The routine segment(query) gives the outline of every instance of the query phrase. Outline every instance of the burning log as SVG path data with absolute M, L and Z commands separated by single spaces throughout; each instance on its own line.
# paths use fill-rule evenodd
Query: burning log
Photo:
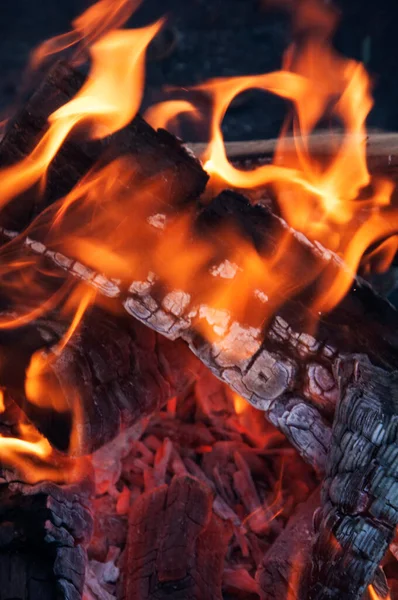
M 116 317 L 99 308 L 95 308 L 86 314 L 79 330 L 59 356 L 56 352 L 57 344 L 67 328 L 59 319 L 59 315 L 49 315 L 11 333 L 0 331 L 0 344 L 2 348 L 1 379 L 8 392 L 21 406 L 28 417 L 50 441 L 53 446 L 63 451 L 67 450 L 79 454 L 89 454 L 115 437 L 121 429 L 158 409 L 193 380 L 198 367 L 197 361 L 182 341 L 175 344 L 153 332 L 136 321 Z M 26 374 L 34 353 L 39 351 L 46 353 L 46 368 L 34 379 L 39 388 L 41 406 L 30 401 L 25 394 Z M 47 394 L 53 394 L 63 406 L 63 411 L 55 411 L 44 401 Z M 70 446 L 72 430 L 77 429 L 77 440 Z M 79 406 L 76 412 L 76 398 Z
M 258 569 L 256 577 L 261 593 L 261 600 L 277 600 L 281 598 L 288 598 L 292 600 L 308 600 L 308 580 L 311 563 L 311 555 L 313 539 L 313 526 L 314 514 L 319 507 L 320 499 L 320 492 L 318 488 L 305 502 L 299 506 L 296 513 L 290 519 L 286 527 L 265 555 Z
M 86 561 L 86 546 L 90 540 L 92 529 L 92 518 L 90 510 L 90 497 L 92 493 L 92 485 L 89 478 L 72 484 L 63 485 L 47 482 L 32 484 L 23 483 L 15 475 L 3 470 L 0 485 L 0 579 L 2 587 L 1 596 L 5 598 L 18 598 L 22 600 L 78 600 L 82 598 Z
M 354 600 L 362 598 L 393 538 L 398 521 L 398 494 L 397 447 L 396 443 L 398 416 L 397 400 L 398 396 L 397 373 L 386 371 L 371 364 L 366 357 L 358 356 L 339 362 L 337 367 L 341 393 L 334 420 L 332 441 L 327 473 L 322 492 L 322 511 L 316 520 L 317 534 L 313 555 L 312 585 L 310 598 L 316 600 L 346 599 Z
M 173 478 L 169 486 L 164 485 L 144 494 L 133 504 L 129 519 L 129 530 L 127 544 L 125 581 L 126 597 L 140 600 L 161 599 L 170 597 L 189 600 L 222 600 L 221 587 L 223 564 L 231 531 L 230 527 L 212 512 L 212 495 L 209 488 L 195 479 L 187 476 Z
M 174 203 L 183 203 L 190 199 L 196 199 L 202 192 L 206 184 L 208 177 L 193 157 L 186 152 L 174 136 L 163 130 L 155 132 L 138 114 L 127 127 L 101 140 L 87 140 L 87 136 L 83 136 L 81 131 L 71 133 L 63 144 L 46 172 L 46 184 L 44 193 L 38 194 L 33 178 L 28 189 L 23 185 L 19 194 L 17 185 L 8 204 L 2 207 L 1 224 L 6 227 L 22 229 L 29 225 L 39 213 L 57 199 L 65 196 L 96 164 L 104 165 L 127 153 L 133 159 L 136 166 L 140 182 L 150 180 L 152 176 L 162 174 L 168 178 L 168 189 Z M 64 62 L 58 61 L 19 113 L 8 123 L 6 132 L 0 144 L 0 163 L 3 168 L 18 164 L 22 160 L 34 161 L 33 151 L 49 128 L 48 118 L 52 113 L 71 100 L 81 88 L 85 79 L 83 75 Z M 40 174 L 35 178 L 39 182 Z
M 38 254 L 53 265 L 84 281 L 105 295 L 118 299 L 128 313 L 158 332 L 172 339 L 183 338 L 196 355 L 219 377 L 255 406 L 265 411 L 272 423 L 283 431 L 305 459 L 320 471 L 324 471 L 330 439 L 331 421 L 338 396 L 337 383 L 333 374 L 333 364 L 337 357 L 349 353 L 365 352 L 374 363 L 392 368 L 397 358 L 396 326 L 398 322 L 398 314 L 388 302 L 376 294 L 368 284 L 356 277 L 348 293 L 330 313 L 320 316 L 316 337 L 312 336 L 313 316 L 307 307 L 314 289 L 311 284 L 291 299 L 267 296 L 261 280 L 253 282 L 252 297 L 239 321 L 226 311 L 215 311 L 200 303 L 201 289 L 194 298 L 182 290 L 167 291 L 156 278 L 120 285 L 80 263 L 35 241 L 34 229 L 24 243 L 29 252 Z M 198 215 L 193 226 L 193 237 L 205 239 L 212 249 L 211 266 L 201 282 L 204 290 L 217 283 L 222 291 L 228 289 L 231 280 L 218 275 L 215 265 L 225 265 L 232 248 L 223 241 L 222 230 L 228 223 L 238 228 L 242 240 L 247 240 L 261 253 L 269 252 L 283 235 L 289 238 L 289 252 L 310 268 L 314 267 L 326 282 L 345 267 L 336 256 L 293 231 L 278 217 L 260 206 L 251 206 L 242 196 L 225 191 Z M 203 320 L 212 327 L 217 341 L 210 343 L 204 339 L 197 327 Z M 273 315 L 265 329 L 258 325 L 258 317 L 262 312 Z M 49 236 L 49 247 L 57 242 Z M 5 231 L 12 239 L 17 234 Z M 253 324 L 251 313 L 257 319 Z M 167 228 L 160 235 L 167 235 Z

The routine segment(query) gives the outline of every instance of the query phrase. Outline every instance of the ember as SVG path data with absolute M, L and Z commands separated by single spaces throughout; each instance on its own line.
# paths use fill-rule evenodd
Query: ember
M 280 72 L 209 81 L 193 89 L 211 99 L 211 138 L 199 159 L 169 131 L 152 128 L 138 113 L 144 91 L 145 53 L 164 23 L 163 19 L 140 29 L 123 28 L 139 3 L 135 0 L 101 0 L 73 22 L 73 31 L 44 42 L 32 56 L 32 69 L 51 63 L 48 73 L 20 111 L 8 122 L 0 147 L 1 306 L 0 311 L 0 453 L 1 461 L 0 580 L 6 581 L 3 598 L 113 600 L 125 598 L 351 600 L 398 597 L 395 532 L 398 521 L 397 425 L 398 421 L 397 335 L 398 313 L 364 278 L 388 270 L 396 255 L 398 228 L 393 160 L 380 152 L 374 166 L 366 146 L 366 119 L 372 105 L 370 78 L 361 64 L 338 55 L 328 42 L 337 22 L 333 9 L 319 0 L 290 1 L 297 40 L 288 49 Z M 222 119 L 236 95 L 255 87 L 292 101 L 292 112 L 273 151 L 231 161 L 222 134 Z M 145 116 L 152 126 L 171 128 L 183 112 L 201 124 L 205 117 L 190 99 L 154 105 Z M 315 131 L 327 118 L 343 127 L 343 132 L 324 134 L 320 151 Z M 87 77 L 76 68 L 89 61 Z

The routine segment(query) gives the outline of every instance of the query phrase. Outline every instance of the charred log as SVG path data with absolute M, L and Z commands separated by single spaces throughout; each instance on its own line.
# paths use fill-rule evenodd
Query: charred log
M 138 114 L 126 128 L 102 140 L 89 141 L 83 131 L 72 131 L 60 149 L 46 172 L 46 188 L 44 193 L 39 193 L 35 186 L 15 198 L 1 210 L 0 221 L 3 226 L 24 229 L 45 208 L 59 198 L 64 196 L 97 164 L 105 165 L 117 157 L 127 154 L 137 167 L 138 182 L 148 181 L 155 175 L 168 176 L 168 186 L 173 202 L 185 202 L 190 199 L 195 199 L 202 193 L 208 178 L 195 159 L 185 151 L 175 137 L 165 131 L 155 132 Z M 58 62 L 50 71 L 47 76 L 18 114 L 8 124 L 6 132 L 0 144 L 0 165 L 4 167 L 16 164 L 30 155 L 49 128 L 48 117 L 56 110 L 71 100 L 83 85 L 85 77 L 65 62 Z
M 308 600 L 308 581 L 311 564 L 311 555 L 313 539 L 313 526 L 314 514 L 319 507 L 320 499 L 320 492 L 318 488 L 303 504 L 299 506 L 295 515 L 291 517 L 286 527 L 265 555 L 258 569 L 256 577 L 259 587 L 261 600 L 278 600 L 284 598 L 291 598 L 291 600 Z
M 374 577 L 377 568 L 393 538 L 398 519 L 398 469 L 397 465 L 398 379 L 396 372 L 388 372 L 371 364 L 366 357 L 358 356 L 339 362 L 338 368 L 341 396 L 337 408 L 333 426 L 333 434 L 327 473 L 322 492 L 322 510 L 316 520 L 317 535 L 313 555 L 312 584 L 310 598 L 316 600 L 346 599 L 353 600 L 361 598 Z
M 73 484 L 63 485 L 48 482 L 31 485 L 19 482 L 10 472 L 3 471 L 0 483 L 0 576 L 1 586 L 0 595 L 2 599 L 17 598 L 21 600 L 78 600 L 82 599 L 86 561 L 86 552 L 85 548 L 89 541 L 92 529 L 92 517 L 90 511 L 90 497 L 92 490 L 90 479 Z
M 68 450 L 80 454 L 88 454 L 114 438 L 121 429 L 134 423 L 144 416 L 158 409 L 193 380 L 199 363 L 181 340 L 175 344 L 153 332 L 136 321 L 124 318 L 116 318 L 98 307 L 86 314 L 79 330 L 60 355 L 56 355 L 53 350 L 68 326 L 59 321 L 59 315 L 51 315 L 11 332 L 0 331 L 1 365 L 1 380 L 7 391 L 20 406 L 28 417 L 49 440 L 53 446 L 63 451 Z M 29 401 L 24 392 L 26 374 L 33 352 L 41 351 L 47 358 L 48 366 L 37 381 L 43 391 L 63 399 L 64 410 L 60 412 L 51 409 L 43 396 L 43 408 Z M 77 446 L 69 447 L 72 427 L 78 432 Z M 79 403 L 78 411 L 74 415 L 76 397 Z
M 164 485 L 144 494 L 134 503 L 130 514 L 127 547 L 125 581 L 126 598 L 135 598 L 139 600 L 160 600 L 170 598 L 181 600 L 222 600 L 221 588 L 223 564 L 231 529 L 212 512 L 212 495 L 210 489 L 195 479 L 187 476 L 174 477 L 169 486 Z
M 235 318 L 225 310 L 221 315 L 221 324 L 201 303 L 201 288 L 192 296 L 181 290 L 168 290 L 155 278 L 121 284 L 96 272 L 77 261 L 51 249 L 56 242 L 50 235 L 44 238 L 49 247 L 32 239 L 34 232 L 43 237 L 41 220 L 25 240 L 25 248 L 51 262 L 54 269 L 59 268 L 84 281 L 106 296 L 118 299 L 128 313 L 158 332 L 172 339 L 183 338 L 196 355 L 218 376 L 255 406 L 265 411 L 272 423 L 282 430 L 307 461 L 323 472 L 330 440 L 331 424 L 338 395 L 337 385 L 333 372 L 334 361 L 343 354 L 365 352 L 373 363 L 391 369 L 396 362 L 398 353 L 397 336 L 398 315 L 394 308 L 360 279 L 355 280 L 349 293 L 331 313 L 320 316 L 316 337 L 311 334 L 314 317 L 309 309 L 315 285 L 311 282 L 293 298 L 268 298 L 266 308 L 261 308 L 266 292 L 260 280 L 242 314 Z M 201 274 L 201 287 L 209 289 L 214 283 L 214 265 L 222 265 L 232 251 L 222 234 L 228 225 L 238 228 L 241 238 L 254 245 L 260 255 L 274 251 L 281 235 L 290 236 L 291 253 L 327 281 L 344 267 L 337 257 L 293 231 L 279 218 L 260 206 L 252 206 L 242 197 L 230 192 L 225 192 L 199 213 L 193 225 L 192 240 L 205 239 L 213 252 L 208 271 Z M 208 344 L 199 333 L 196 325 L 204 318 L 219 332 L 217 341 Z M 274 316 L 263 329 L 260 324 L 262 312 L 274 312 Z M 224 284 L 218 279 L 221 291 L 231 285 L 228 278 Z M 145 222 L 141 227 L 150 229 L 152 224 Z M 11 232 L 4 232 L 11 238 L 16 236 Z M 167 235 L 167 227 L 159 235 Z

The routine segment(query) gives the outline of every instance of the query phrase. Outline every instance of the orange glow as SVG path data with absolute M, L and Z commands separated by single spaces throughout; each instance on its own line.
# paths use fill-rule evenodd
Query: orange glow
M 25 389 L 26 396 L 32 403 L 42 407 L 46 407 L 61 412 L 70 410 L 74 411 L 75 407 L 71 400 L 75 396 L 72 394 L 67 394 L 65 390 L 61 391 L 50 375 L 50 368 L 53 360 L 61 354 L 76 331 L 87 309 L 94 300 L 95 296 L 95 292 L 90 289 L 84 289 L 83 293 L 79 288 L 65 305 L 62 311 L 67 312 L 77 301 L 77 308 L 70 324 L 67 330 L 58 344 L 52 347 L 50 352 L 38 351 L 33 354 L 29 365 L 26 372 Z M 73 414 L 75 421 L 77 416 Z
M 370 598 L 370 600 L 391 600 L 391 597 L 389 593 L 386 597 L 383 597 L 379 596 L 375 590 L 373 584 L 369 585 L 368 590 Z
M 50 127 L 31 154 L 25 159 L 13 166 L 0 169 L 2 184 L 0 195 L 0 207 L 7 203 L 16 195 L 31 187 L 44 176 L 50 163 L 69 134 L 78 125 L 90 126 L 90 135 L 94 138 L 106 137 L 128 124 L 138 110 L 141 100 L 144 83 L 144 64 L 146 47 L 162 26 L 162 20 L 152 25 L 141 29 L 111 31 L 91 46 L 90 52 L 92 60 L 92 66 L 87 80 L 75 97 L 52 114 L 49 119 Z
M 4 390 L 0 389 L 0 413 L 2 413 L 6 410 L 5 409 Z
M 361 265 L 362 268 L 367 274 L 372 273 L 382 273 L 388 269 L 398 251 L 398 236 L 392 236 L 379 244 L 377 248 L 366 254 L 363 259 Z
M 78 479 L 83 475 L 85 464 L 83 460 L 74 460 L 64 456 L 59 455 L 53 451 L 47 439 L 43 436 L 30 424 L 21 422 L 19 425 L 19 437 L 7 437 L 0 434 L 0 460 L 5 464 L 16 468 L 23 480 L 29 483 L 34 483 L 44 480 L 51 480 L 57 482 L 62 482 L 70 483 Z
M 234 408 L 237 415 L 239 415 L 246 411 L 249 405 L 248 404 L 246 400 L 237 394 L 236 393 L 232 393 Z
M 45 59 L 75 45 L 79 45 L 80 52 L 89 46 L 108 32 L 122 27 L 135 10 L 140 5 L 140 0 L 100 0 L 72 22 L 73 31 L 54 37 L 44 42 L 32 53 L 31 60 L 31 64 L 32 68 L 38 68 Z
M 261 344 L 264 328 L 286 302 L 309 290 L 307 306 L 312 317 L 332 309 L 345 296 L 359 267 L 368 272 L 387 269 L 398 247 L 398 214 L 390 203 L 394 184 L 369 174 L 366 159 L 366 118 L 372 106 L 370 78 L 361 64 L 341 57 L 326 42 L 335 22 L 334 17 L 315 0 L 299 0 L 296 27 L 311 25 L 307 40 L 300 48 L 293 46 L 287 51 L 282 69 L 274 73 L 213 80 L 195 88 L 212 99 L 211 139 L 203 158 L 204 166 L 211 178 L 211 191 L 228 187 L 251 189 L 261 186 L 271 186 L 285 224 L 268 234 L 272 243 L 260 251 L 239 227 L 226 220 L 207 236 L 198 229 L 198 207 L 186 204 L 178 210 L 169 210 L 174 201 L 170 183 L 175 173 L 143 174 L 142 163 L 124 154 L 105 166 L 97 164 L 69 194 L 45 211 L 27 233 L 34 239 L 35 226 L 43 233 L 46 245 L 109 278 L 125 292 L 134 282 L 136 295 L 156 284 L 165 293 L 158 303 L 171 306 L 187 323 L 187 327 L 214 344 L 213 350 L 234 364 L 253 358 Z M 90 50 L 91 66 L 88 78 L 76 96 L 49 116 L 49 128 L 30 155 L 15 165 L 1 169 L 0 207 L 38 182 L 45 186 L 46 171 L 65 140 L 77 128 L 92 140 L 105 137 L 125 127 L 138 112 L 143 92 L 146 48 L 162 26 L 162 20 L 136 31 L 119 29 L 139 2 L 124 0 L 101 0 L 74 22 L 74 31 L 42 45 L 32 59 L 36 66 L 48 55 L 75 44 Z M 0 268 L 7 290 L 21 297 L 21 290 L 31 290 L 33 299 L 24 314 L 11 315 L 0 322 L 0 329 L 19 327 L 57 307 L 66 331 L 60 342 L 49 350 L 34 353 L 26 373 L 25 392 L 30 403 L 60 412 L 71 412 L 74 425 L 70 453 L 78 446 L 81 427 L 80 400 L 73 389 L 61 390 L 50 367 L 77 333 L 84 313 L 96 299 L 95 293 L 80 285 L 71 295 L 67 284 L 51 295 L 42 290 L 32 274 L 43 268 L 33 259 L 20 258 L 2 262 Z M 292 118 L 285 123 L 272 163 L 250 170 L 240 170 L 228 161 L 221 128 L 225 114 L 235 97 L 253 87 L 292 102 Z M 57 477 L 49 442 L 30 426 L 20 424 L 20 438 L 0 438 L 0 455 L 31 477 Z M 180 100 L 163 103 L 149 109 L 146 116 L 154 127 L 164 127 L 183 112 L 198 119 L 199 113 L 190 102 Z M 338 145 L 331 134 L 322 156 L 314 155 L 310 136 L 324 119 L 337 121 L 345 130 Z M 240 425 L 267 445 L 266 435 L 252 418 L 251 408 L 236 394 L 232 399 Z M 318 242 L 318 254 L 334 252 L 337 260 L 331 265 L 307 252 L 309 242 Z M 177 408 L 173 398 L 167 406 L 172 415 Z M 282 510 L 274 506 L 273 519 Z M 293 229 L 301 235 L 299 246 Z M 10 273 L 15 277 L 8 283 Z
M 155 129 L 169 127 L 175 117 L 181 114 L 187 113 L 196 118 L 198 117 L 198 111 L 193 104 L 185 100 L 171 100 L 173 101 L 168 101 L 151 106 L 146 112 L 144 116 L 146 121 Z
M 361 63 L 342 58 L 329 46 L 325 37 L 318 32 L 329 32 L 327 25 L 332 17 L 327 8 L 314 0 L 302 0 L 299 4 L 301 17 L 306 14 L 312 25 L 319 19 L 319 26 L 300 49 L 293 46 L 285 53 L 284 70 L 263 75 L 216 79 L 195 88 L 208 95 L 213 105 L 211 139 L 203 158 L 205 168 L 211 176 L 212 189 L 223 189 L 226 185 L 246 189 L 267 185 L 273 188 L 283 217 L 291 227 L 323 245 L 343 259 L 345 266 L 332 274 L 308 273 L 307 282 L 319 278 L 322 284 L 311 308 L 320 313 L 329 311 L 344 298 L 367 249 L 398 232 L 398 212 L 390 203 L 394 185 L 391 181 L 371 177 L 367 168 L 365 122 L 373 103 L 370 92 L 370 79 Z M 275 152 L 273 163 L 249 170 L 241 170 L 229 163 L 220 126 L 233 98 L 252 87 L 275 94 L 292 102 L 294 118 L 284 127 Z M 330 134 L 321 156 L 314 156 L 311 147 L 311 133 L 323 118 L 334 118 L 345 130 L 338 145 Z M 290 281 L 293 288 L 301 287 L 294 259 L 290 265 L 285 260 L 282 281 L 267 277 L 267 285 L 282 292 L 286 283 Z M 378 270 L 385 270 L 392 261 L 395 242 L 387 240 L 372 256 L 378 255 Z M 294 141 L 287 135 L 290 123 Z M 276 263 L 275 273 L 280 273 L 281 264 Z

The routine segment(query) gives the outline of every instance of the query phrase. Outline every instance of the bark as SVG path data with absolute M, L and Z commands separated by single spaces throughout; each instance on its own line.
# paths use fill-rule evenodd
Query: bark
M 313 538 L 313 528 L 314 514 L 319 507 L 320 499 L 320 492 L 318 488 L 303 504 L 299 505 L 296 512 L 289 520 L 288 524 L 265 555 L 257 570 L 256 579 L 259 586 L 261 600 L 278 600 L 282 599 L 297 600 L 308 600 L 308 578 L 311 562 L 311 557 Z
M 158 409 L 193 381 L 199 364 L 183 342 L 173 343 L 133 320 L 126 318 L 118 318 L 99 308 L 94 308 L 85 315 L 78 331 L 60 355 L 54 353 L 57 343 L 67 328 L 67 324 L 60 321 L 60 314 L 51 314 L 11 333 L 0 330 L 0 345 L 2 349 L 1 380 L 8 392 L 55 448 L 64 451 L 68 450 L 78 454 L 89 454 L 115 437 L 123 429 Z M 38 406 L 27 400 L 24 392 L 26 373 L 32 354 L 37 351 L 41 351 L 48 356 L 48 367 L 40 377 L 41 390 L 62 400 L 65 409 L 61 412 Z M 71 428 L 77 430 L 78 438 L 70 448 Z M 76 411 L 76 397 L 80 408 Z
M 185 202 L 190 199 L 195 199 L 202 193 L 208 178 L 195 159 L 185 151 L 175 137 L 165 131 L 155 132 L 138 114 L 127 127 L 101 140 L 89 141 L 81 127 L 71 133 L 51 163 L 46 173 L 46 184 L 44 193 L 38 191 L 36 186 L 19 195 L 3 208 L 0 217 L 0 224 L 6 227 L 26 228 L 40 212 L 59 198 L 64 196 L 97 164 L 105 165 L 117 157 L 127 154 L 134 163 L 139 174 L 136 184 L 148 181 L 155 175 L 168 178 L 168 188 L 175 202 Z M 72 99 L 84 83 L 84 76 L 65 62 L 57 62 L 26 104 L 8 124 L 6 132 L 0 144 L 0 163 L 2 167 L 16 164 L 29 155 L 49 128 L 48 117 L 57 109 Z
M 358 356 L 341 361 L 337 366 L 341 392 L 333 426 L 333 434 L 327 473 L 322 492 L 322 510 L 317 520 L 317 535 L 313 555 L 312 583 L 310 596 L 311 600 L 359 600 L 373 579 L 379 564 L 394 537 L 395 528 L 398 522 L 398 456 L 397 441 L 398 413 L 398 372 L 388 372 L 371 364 L 366 356 Z
M 374 364 L 392 368 L 398 357 L 397 335 L 398 315 L 394 308 L 367 284 L 357 277 L 348 294 L 330 314 L 320 315 L 316 336 L 312 335 L 313 316 L 308 308 L 314 289 L 311 283 L 293 298 L 269 298 L 265 308 L 254 290 L 267 294 L 260 281 L 253 283 L 253 295 L 238 319 L 227 313 L 221 313 L 224 321 L 218 321 L 217 340 L 210 344 L 199 334 L 198 325 L 204 319 L 214 326 L 213 313 L 201 304 L 201 293 L 214 284 L 214 268 L 203 274 L 192 297 L 183 290 L 168 291 L 155 279 L 119 283 L 96 272 L 77 261 L 34 241 L 34 229 L 29 238 L 17 238 L 14 244 L 23 242 L 29 253 L 38 255 L 51 264 L 53 270 L 62 269 L 74 277 L 82 280 L 103 294 L 116 300 L 131 315 L 149 327 L 173 340 L 181 338 L 210 370 L 256 407 L 265 411 L 272 423 L 284 432 L 303 457 L 319 471 L 324 471 L 331 432 L 331 424 L 338 395 L 337 383 L 333 371 L 333 364 L 339 356 L 360 352 L 366 353 Z M 301 235 L 293 231 L 278 217 L 260 206 L 250 206 L 242 196 L 226 191 L 200 212 L 192 227 L 192 240 L 205 240 L 212 250 L 210 266 L 220 265 L 230 256 L 231 250 L 223 235 L 224 227 L 235 225 L 242 239 L 254 245 L 260 254 L 273 252 L 282 234 L 291 237 L 291 253 L 310 268 L 314 267 L 326 281 L 343 267 L 340 260 L 318 244 L 312 244 Z M 262 311 L 267 314 L 274 309 L 274 316 L 262 328 Z M 231 279 L 217 279 L 221 292 L 231 284 Z M 44 234 L 42 227 L 38 224 L 36 233 Z M 14 238 L 15 233 L 5 231 L 5 235 Z M 160 235 L 168 235 L 167 228 Z
M 132 507 L 129 519 L 125 579 L 126 598 L 134 598 L 138 600 L 160 600 L 170 598 L 174 600 L 222 600 L 221 588 L 223 565 L 231 530 L 229 526 L 216 516 L 212 511 L 212 496 L 209 488 L 195 479 L 187 476 L 173 478 L 169 486 L 164 485 L 141 495 Z
M 46 482 L 30 485 L 17 480 L 13 474 L 3 471 L 0 486 L 0 579 L 1 583 L 0 598 L 6 600 L 13 598 L 21 600 L 78 600 L 82 598 L 86 560 L 86 549 L 92 530 L 92 521 L 89 498 L 92 492 L 91 478 L 72 484 L 59 485 L 51 482 Z

